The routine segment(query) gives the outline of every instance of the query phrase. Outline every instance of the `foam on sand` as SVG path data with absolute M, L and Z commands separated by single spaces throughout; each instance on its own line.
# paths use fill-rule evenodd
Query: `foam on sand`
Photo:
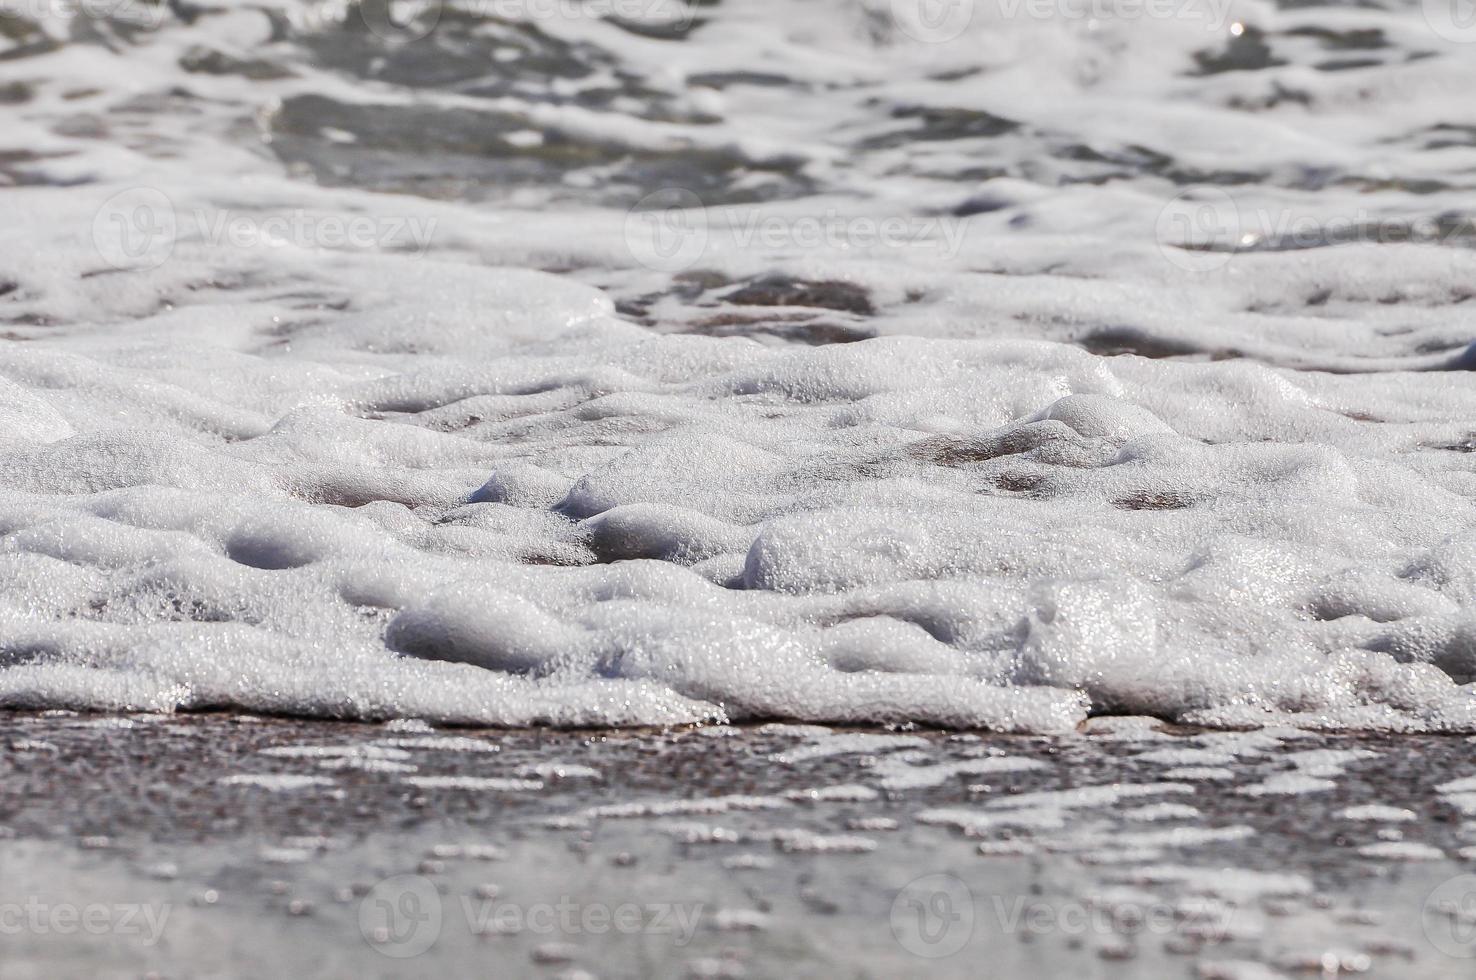
M 1383 38 L 1372 68 L 1322 71 L 1318 11 L 1254 9 L 1279 58 L 1243 71 L 1230 29 L 1205 17 L 1083 25 L 983 16 L 958 38 L 929 45 L 859 4 L 771 2 L 711 14 L 680 40 L 654 40 L 598 18 L 535 25 L 553 60 L 523 67 L 533 29 L 458 15 L 418 44 L 394 45 L 284 4 L 166 14 L 153 30 L 44 21 L 1 36 L 0 88 L 14 96 L 0 150 L 7 218 L 0 234 L 0 706 L 166 712 L 224 708 L 317 717 L 508 725 L 667 725 L 754 720 L 1063 732 L 1094 714 L 1129 714 L 1209 726 L 1476 732 L 1476 526 L 1470 285 L 1476 265 L 1458 219 L 1469 202 L 1469 147 L 1428 148 L 1470 120 L 1470 58 L 1421 29 L 1417 10 L 1345 9 L 1347 24 Z M 630 206 L 651 190 L 693 184 L 707 197 L 702 255 L 682 270 L 637 255 Z M 1162 241 L 1157 219 L 1228 186 L 1245 233 L 1200 249 Z M 119 253 L 114 219 L 142 215 L 169 233 Z M 1203 779 L 1220 775 L 1222 752 L 1145 755 Z M 1314 766 L 1258 785 L 1261 792 L 1314 791 L 1328 780 Z M 907 248 L 860 238 L 888 218 L 912 230 Z M 1321 239 L 1261 224 L 1260 214 L 1310 219 Z M 1367 228 L 1404 228 L 1400 240 L 1368 241 Z M 1298 91 L 1317 113 L 1267 98 Z M 986 761 L 930 775 L 988 773 Z

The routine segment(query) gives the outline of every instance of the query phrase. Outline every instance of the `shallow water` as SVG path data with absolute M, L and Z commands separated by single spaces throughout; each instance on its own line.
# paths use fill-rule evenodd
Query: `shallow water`
M 219 707 L 333 718 L 420 717 L 465 724 L 633 725 L 766 718 L 1050 731 L 1074 728 L 1089 713 L 1140 713 L 1200 725 L 1476 731 L 1476 361 L 1471 196 L 1476 171 L 1475 40 L 1438 3 L 1398 4 L 879 2 L 499 3 L 391 9 L 292 3 L 155 6 L 129 1 L 3 0 L 0 27 L 0 613 L 0 705 L 168 711 Z

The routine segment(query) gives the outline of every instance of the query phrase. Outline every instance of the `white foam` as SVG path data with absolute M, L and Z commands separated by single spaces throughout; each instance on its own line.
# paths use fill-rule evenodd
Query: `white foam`
M 1154 783 L 1123 783 L 1083 786 L 1070 789 L 1049 790 L 991 797 L 987 805 L 992 808 L 1029 809 L 1037 808 L 1065 810 L 1110 808 L 1123 801 L 1146 797 L 1176 794 L 1191 794 L 1197 791 L 1194 786 L 1184 783 L 1158 782 Z
M 260 750 L 260 754 L 274 757 L 297 758 L 324 760 L 343 758 L 353 758 L 401 761 L 411 758 L 410 753 L 401 749 L 377 745 L 285 745 L 268 747 Z
M 1276 795 L 1298 795 L 1328 791 L 1337 787 L 1333 780 L 1320 779 L 1301 773 L 1292 772 L 1270 776 L 1258 784 L 1241 787 L 1236 792 L 1253 796 Z
M 1385 841 L 1359 846 L 1358 853 L 1363 856 L 1382 859 L 1404 861 L 1428 861 L 1444 859 L 1445 855 L 1440 849 L 1424 843 L 1404 841 Z
M 888 752 L 903 749 L 927 749 L 930 744 L 927 740 L 916 736 L 863 733 L 849 733 L 837 735 L 825 735 L 810 744 L 787 750 L 774 756 L 774 761 L 790 765 L 847 754 Z
M 542 790 L 544 786 L 543 780 L 500 777 L 457 776 L 406 776 L 404 782 L 417 788 L 431 790 L 452 790 L 506 792 L 525 792 Z
M 768 928 L 770 921 L 770 914 L 761 911 L 750 909 L 740 909 L 723 908 L 714 911 L 712 921 L 712 928 L 725 932 L 737 932 L 760 931 Z
M 1121 811 L 1120 816 L 1130 821 L 1151 822 L 1196 819 L 1201 815 L 1197 808 L 1184 804 L 1164 802 L 1138 807 L 1127 808 Z
M 1262 897 L 1306 896 L 1313 893 L 1312 883 L 1302 875 L 1259 871 L 1230 867 L 1198 867 L 1178 865 L 1155 865 L 1136 869 L 1123 875 L 1123 881 L 1135 884 L 1173 884 L 1195 894 L 1219 896 L 1240 904 Z
M 1409 822 L 1417 819 L 1416 814 L 1409 809 L 1379 804 L 1368 804 L 1344 808 L 1338 815 L 1346 820 L 1377 822 Z
M 334 782 L 331 778 L 302 774 L 274 773 L 272 774 L 236 774 L 220 778 L 217 782 L 226 786 L 243 786 L 283 792 L 332 786 Z
M 481 843 L 462 844 L 458 843 L 433 845 L 429 856 L 438 859 L 461 859 L 491 861 L 504 859 L 507 855 L 507 850 L 496 845 Z
M 546 780 L 579 779 L 599 780 L 603 778 L 602 773 L 595 768 L 579 764 L 552 761 L 519 766 L 515 771 L 515 775 L 522 777 L 535 777 Z
M 1000 812 L 984 812 L 960 809 L 943 808 L 921 811 L 916 817 L 917 821 L 924 824 L 953 826 L 968 836 L 986 836 L 999 828 L 1016 828 L 1033 831 L 1056 829 L 1065 826 L 1065 817 L 1061 810 L 1053 808 L 1029 809 Z
M 744 795 L 714 796 L 716 797 L 607 804 L 589 809 L 585 815 L 595 818 L 614 819 L 656 817 L 697 814 L 716 814 L 747 811 L 779 809 L 790 805 L 789 801 L 780 797 Z
M 1180 767 L 1166 770 L 1163 774 L 1166 779 L 1177 781 L 1233 781 L 1236 777 L 1236 773 L 1231 769 L 1220 767 Z
M 1082 24 L 982 15 L 948 43 L 923 44 L 875 4 L 768 1 L 713 7 L 686 41 L 655 43 L 587 16 L 537 25 L 631 91 L 600 107 L 487 62 L 492 95 L 315 57 L 342 28 L 270 0 L 295 28 L 283 39 L 257 8 L 175 17 L 114 45 L 83 43 L 49 20 L 56 43 L 0 61 L 0 83 L 25 93 L 0 146 L 7 207 L 0 257 L 0 706 L 162 712 L 221 708 L 301 716 L 479 725 L 660 726 L 764 720 L 1066 732 L 1102 712 L 1225 727 L 1476 731 L 1476 480 L 1469 465 L 1476 351 L 1462 306 L 1476 271 L 1471 249 L 1414 241 L 1289 248 L 1260 218 L 1403 226 L 1467 211 L 1468 152 L 1428 148 L 1430 127 L 1470 122 L 1470 53 L 1429 35 L 1416 4 L 1349 14 L 1390 43 L 1389 63 L 1356 72 L 1318 71 L 1317 11 L 1257 9 L 1286 63 L 1256 71 L 1186 74 L 1209 43 L 1206 16 Z M 700 169 L 692 182 L 742 203 L 707 208 L 702 275 L 679 280 L 632 255 L 633 161 Z M 114 197 L 140 187 L 168 197 L 169 254 L 122 257 L 106 248 Z M 723 291 L 769 274 L 851 287 L 866 305 L 839 309 L 725 303 Z M 1234 198 L 1236 254 L 1174 248 L 1159 227 L 1222 193 Z M 755 219 L 789 231 L 830 215 L 854 233 L 809 244 L 739 235 Z M 855 330 L 873 339 L 811 347 L 777 337 L 774 328 Z M 282 72 L 188 71 L 200 51 L 263 61 Z M 918 227 L 906 247 L 853 240 L 857 221 Z M 220 238 L 211 229 L 302 218 L 310 231 Z M 327 242 L 324 228 L 356 220 L 378 231 L 369 243 Z M 458 118 L 474 134 L 507 133 L 493 153 L 455 144 Z M 1271 91 L 1303 92 L 1318 111 L 1262 105 Z M 530 132 L 597 162 L 562 166 Z M 781 89 L 719 76 L 755 72 L 757 53 Z M 1205 772 L 1218 748 L 1205 757 L 1149 760 Z M 1176 356 L 1098 356 L 1116 346 Z
M 908 752 L 884 758 L 873 765 L 872 770 L 879 778 L 880 785 L 885 789 L 899 791 L 923 789 L 937 786 L 961 776 L 986 776 L 1035 771 L 1049 768 L 1047 764 L 1038 760 L 1006 756 L 992 756 L 945 763 L 917 765 Z
M 493 742 L 473 738 L 454 736 L 403 736 L 400 737 L 380 739 L 377 744 L 390 750 L 421 750 L 435 752 L 464 753 L 495 753 L 500 751 L 500 746 Z
M 803 829 L 782 829 L 759 831 L 749 836 L 754 840 L 771 840 L 782 850 L 788 852 L 835 854 L 867 853 L 877 849 L 878 843 L 873 839 L 857 835 L 835 834 L 822 834 Z
M 865 802 L 878 799 L 880 795 L 876 789 L 859 784 L 840 784 L 814 788 L 793 790 L 786 793 L 787 798 L 802 802 Z
M 1196 976 L 1201 980 L 1285 980 L 1285 974 L 1265 964 L 1249 960 L 1216 959 L 1218 960 L 1201 959 L 1196 964 Z
M 1210 844 L 1242 841 L 1255 835 L 1254 829 L 1247 826 L 1229 826 L 1225 827 L 1175 827 L 1149 831 L 1109 832 L 1086 831 L 1075 833 L 1047 842 L 1046 846 L 1052 850 L 1065 851 L 1095 850 L 1099 854 L 1116 850 L 1133 855 L 1132 860 L 1150 860 L 1165 849 L 1190 849 L 1203 847 Z

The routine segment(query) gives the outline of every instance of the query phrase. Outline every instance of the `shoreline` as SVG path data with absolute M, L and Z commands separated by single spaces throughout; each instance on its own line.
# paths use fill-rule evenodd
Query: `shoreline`
M 843 730 L 794 725 L 661 733 L 431 729 L 427 725 L 306 722 L 224 715 L 132 716 L 0 715 L 3 847 L 16 917 L 28 908 L 136 907 L 133 928 L 169 912 L 155 943 L 92 910 L 111 930 L 94 936 L 29 926 L 7 936 L 7 976 L 180 974 L 247 973 L 402 975 L 407 968 L 476 969 L 495 963 L 499 977 L 976 975 L 983 961 L 1010 975 L 1249 977 L 1298 975 L 1335 957 L 1340 971 L 1414 978 L 1462 976 L 1476 947 L 1439 909 L 1459 906 L 1476 877 L 1476 824 L 1463 783 L 1476 772 L 1465 743 L 1446 737 L 1156 731 L 1149 720 L 1115 721 L 1094 734 L 1023 736 Z
M 1317 728 L 1275 722 L 1257 726 L 1213 726 L 1177 723 L 1157 716 L 1109 713 L 1092 715 L 1069 731 L 1002 731 L 985 728 L 947 728 L 911 722 L 866 724 L 800 720 L 777 716 L 716 723 L 697 722 L 663 725 L 492 725 L 442 721 L 428 723 L 438 730 L 494 735 L 545 733 L 656 736 L 691 734 L 719 729 L 736 733 L 752 732 L 772 727 L 822 728 L 835 732 L 942 735 L 962 735 L 998 739 L 1037 739 L 1099 734 L 1120 721 L 1149 725 L 1162 734 L 1180 737 L 1217 734 L 1242 734 L 1293 729 L 1326 738 L 1419 738 L 1476 740 L 1476 730 L 1410 731 L 1385 728 Z M 172 712 L 78 708 L 0 707 L 0 724 L 7 718 L 109 718 L 187 721 L 191 719 L 262 722 L 333 726 L 352 726 L 376 730 L 402 722 L 420 724 L 424 719 L 389 716 L 382 718 L 327 717 L 266 711 L 247 711 L 237 708 L 182 709 Z

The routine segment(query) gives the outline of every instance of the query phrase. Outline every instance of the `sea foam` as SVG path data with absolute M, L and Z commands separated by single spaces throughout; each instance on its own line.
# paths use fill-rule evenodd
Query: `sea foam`
M 346 28 L 317 5 L 198 9 L 143 31 L 73 18 L 0 33 L 5 225 L 0 239 L 0 705 L 160 712 L 221 708 L 327 717 L 508 725 L 658 725 L 756 720 L 1068 731 L 1096 712 L 1207 725 L 1476 732 L 1476 492 L 1469 196 L 1472 61 L 1427 32 L 1416 11 L 1344 8 L 1338 24 L 1381 34 L 1364 67 L 1326 69 L 1320 12 L 1250 3 L 1242 12 L 1279 57 L 1224 69 L 1247 52 L 1209 7 L 1177 20 L 978 19 L 960 36 L 926 44 L 868 4 L 772 2 L 708 7 L 690 30 L 662 40 L 595 17 L 533 24 L 447 9 L 434 32 L 407 41 Z M 640 197 L 674 187 L 697 196 L 701 252 L 679 269 L 642 251 Z M 1238 222 L 1228 243 L 1165 240 L 1175 214 L 1230 200 Z M 158 230 L 135 255 L 117 252 L 118 218 Z M 1219 755 L 1157 760 L 1209 779 Z

